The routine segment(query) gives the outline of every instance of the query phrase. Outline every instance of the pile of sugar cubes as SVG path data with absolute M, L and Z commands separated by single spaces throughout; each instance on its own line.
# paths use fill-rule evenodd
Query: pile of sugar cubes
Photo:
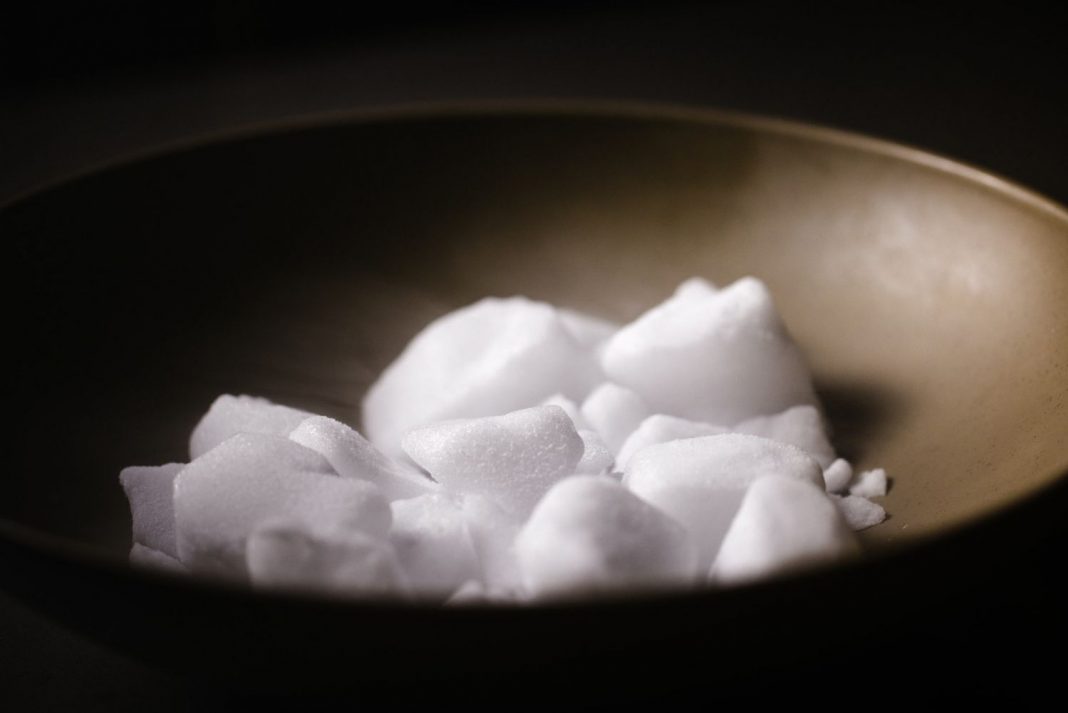
M 762 281 L 747 277 L 721 289 L 700 278 L 686 281 L 667 299 L 625 326 L 525 298 L 488 298 L 439 318 L 419 333 L 373 385 L 362 403 L 363 434 L 336 420 L 248 396 L 219 396 L 191 433 L 189 463 L 123 469 L 120 478 L 133 512 L 133 563 L 248 582 L 251 586 L 456 604 L 483 602 L 506 603 L 743 583 L 853 556 L 860 551 L 854 531 L 880 523 L 886 512 L 869 498 L 885 495 L 888 480 L 882 468 L 857 474 L 834 453 L 804 359 L 787 332 Z

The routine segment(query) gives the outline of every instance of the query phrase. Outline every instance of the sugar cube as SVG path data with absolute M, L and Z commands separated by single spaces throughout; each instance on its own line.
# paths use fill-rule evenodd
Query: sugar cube
M 177 557 L 174 517 L 174 480 L 185 464 L 172 463 L 155 467 L 126 467 L 120 473 L 120 482 L 127 496 L 131 510 L 133 537 L 135 543 L 172 557 Z
M 573 474 L 584 450 L 583 442 L 570 418 L 558 406 L 538 406 L 495 417 L 447 421 L 411 430 L 404 438 L 403 446 L 408 455 L 451 492 L 462 494 L 480 494 L 492 499 L 501 507 L 515 515 L 526 516 L 542 496 L 556 481 Z
M 618 467 L 625 470 L 628 463 L 634 454 L 651 445 L 689 438 L 727 433 L 728 429 L 718 426 L 661 414 L 655 414 L 643 420 L 637 429 L 632 432 L 620 449 L 617 461 Z
M 656 508 L 643 501 L 613 479 L 596 476 L 575 476 L 557 483 L 538 505 L 516 538 L 516 554 L 527 591 L 537 597 L 688 585 L 695 580 L 697 559 L 693 541 L 684 527 Z
M 690 530 L 698 549 L 700 568 L 705 572 L 713 560 L 748 487 L 759 478 L 769 475 L 780 475 L 806 481 L 823 489 L 822 469 L 812 457 L 796 447 L 755 436 L 731 433 L 667 442 L 644 448 L 630 460 L 623 481 L 633 492 L 674 518 Z
M 245 575 L 245 543 L 249 534 L 264 520 L 279 517 L 289 517 L 361 531 L 383 539 L 390 528 L 391 515 L 388 503 L 377 487 L 370 482 L 338 477 L 321 455 L 284 437 L 259 434 L 237 434 L 188 465 L 176 477 L 174 497 L 178 557 L 191 570 L 241 577 Z
M 438 492 L 392 502 L 393 526 L 390 536 L 401 569 L 412 592 L 416 595 L 445 598 L 464 582 L 480 576 L 479 559 L 468 532 L 463 510 L 455 500 Z
M 369 390 L 363 402 L 363 423 L 368 439 L 389 455 L 398 455 L 401 438 L 408 430 L 446 420 L 495 416 L 535 405 L 558 392 L 572 399 L 582 399 L 602 377 L 595 356 L 573 334 L 551 305 L 518 297 L 506 299 L 488 298 L 439 318 L 419 333 Z
M 859 553 L 859 545 L 834 503 L 825 493 L 823 488 L 808 481 L 772 475 L 757 479 L 748 489 L 725 537 L 710 573 L 710 579 L 721 584 L 739 584 L 813 565 L 833 561 Z
M 756 416 L 777 413 L 796 404 L 817 404 L 806 363 L 780 320 L 765 284 L 753 278 L 744 278 L 721 290 L 688 282 L 670 298 L 622 328 L 605 345 L 600 362 L 609 379 L 640 394 L 656 412 L 714 424 L 734 424 Z
M 316 527 L 298 519 L 272 519 L 259 524 L 249 535 L 247 541 L 247 567 L 251 583 L 257 587 L 314 591 L 346 596 L 363 596 L 404 595 L 403 579 L 390 543 L 359 531 Z
M 190 458 L 196 459 L 232 436 L 241 433 L 250 433 L 286 436 L 305 419 L 314 414 L 270 402 L 266 399 L 242 395 L 220 395 L 195 427 L 190 437 Z
M 817 460 L 823 468 L 827 468 L 837 459 L 826 433 L 823 418 L 818 409 L 811 405 L 798 405 L 771 416 L 761 416 L 746 420 L 734 426 L 731 431 L 759 436 L 796 446 L 807 452 Z
M 415 497 L 438 489 L 438 485 L 427 477 L 384 455 L 355 430 L 333 419 L 321 416 L 313 416 L 301 422 L 288 436 L 293 441 L 321 454 L 341 477 L 366 480 L 378 486 L 386 497 L 392 500 Z
M 649 407 L 641 397 L 631 390 L 612 383 L 604 383 L 597 387 L 582 404 L 581 411 L 583 417 L 593 430 L 597 431 L 613 454 L 617 454 L 627 438 L 650 413 Z

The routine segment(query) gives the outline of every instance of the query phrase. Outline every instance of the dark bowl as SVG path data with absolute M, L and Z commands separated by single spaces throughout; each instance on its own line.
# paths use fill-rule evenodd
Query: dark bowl
M 903 651 L 922 630 L 928 652 L 938 650 L 932 621 L 965 630 L 960 607 L 1058 523 L 1066 503 L 1068 364 L 1068 213 L 1051 202 L 980 171 L 919 151 L 861 137 L 785 122 L 699 111 L 609 106 L 536 106 L 422 109 L 335 116 L 252 130 L 178 147 L 100 170 L 22 198 L 0 211 L 8 343 L 9 460 L 0 484 L 0 586 L 78 632 L 151 663 L 257 690 L 367 687 L 413 696 L 445 686 L 476 691 L 520 686 L 528 700 L 557 690 L 654 692 L 837 666 L 850 651 Z M 354 422 L 364 389 L 429 319 L 487 294 L 524 294 L 620 319 L 631 318 L 691 274 L 725 282 L 748 273 L 764 278 L 812 365 L 841 451 L 862 467 L 885 466 L 894 482 L 885 504 L 891 519 L 866 534 L 873 554 L 861 562 L 744 588 L 535 607 L 451 609 L 270 594 L 128 569 L 129 515 L 116 475 L 124 465 L 186 460 L 188 431 L 218 393 L 250 393 Z M 679 675 L 696 661 L 706 670 L 699 680 Z

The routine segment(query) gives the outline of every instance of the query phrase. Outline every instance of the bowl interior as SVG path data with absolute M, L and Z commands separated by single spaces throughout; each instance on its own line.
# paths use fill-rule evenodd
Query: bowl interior
M 414 115 L 305 126 L 186 149 L 84 177 L 13 204 L 0 213 L 0 228 L 9 256 L 0 268 L 12 340 L 4 356 L 15 415 L 12 462 L 0 482 L 0 517 L 124 555 L 129 543 L 129 516 L 116 476 L 122 466 L 186 460 L 188 431 L 218 393 L 253 393 L 355 423 L 361 394 L 413 334 L 433 317 L 486 295 L 523 294 L 626 321 L 663 298 L 684 278 L 698 274 L 721 283 L 752 273 L 768 282 L 789 327 L 811 361 L 841 451 L 861 468 L 884 466 L 894 482 L 885 503 L 891 518 L 867 534 L 877 546 L 932 534 L 986 514 L 1054 479 L 1068 464 L 1068 321 L 1068 219 L 1054 207 L 975 172 L 871 142 L 765 122 L 701 115 L 559 111 Z

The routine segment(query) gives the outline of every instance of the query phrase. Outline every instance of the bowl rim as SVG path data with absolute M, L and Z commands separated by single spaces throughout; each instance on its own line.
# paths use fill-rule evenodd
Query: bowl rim
M 426 101 L 316 112 L 243 124 L 157 144 L 94 163 L 17 192 L 0 203 L 0 214 L 37 196 L 108 171 L 214 145 L 323 128 L 412 121 L 527 117 L 596 118 L 627 120 L 654 120 L 755 131 L 878 155 L 950 175 L 981 186 L 1056 221 L 1068 231 L 1068 207 L 1014 181 L 977 166 L 915 146 L 809 122 L 747 112 L 668 103 L 579 99 L 517 99 L 505 100 Z M 1068 470 L 1055 473 L 1041 486 L 986 513 L 906 542 L 889 543 L 850 562 L 816 566 L 764 580 L 725 588 L 709 587 L 655 590 L 597 597 L 556 600 L 526 604 L 484 602 L 444 608 L 439 602 L 369 598 L 346 598 L 308 591 L 286 590 L 254 590 L 243 583 L 130 566 L 126 559 L 103 548 L 33 528 L 0 516 L 0 541 L 23 548 L 36 557 L 88 567 L 103 574 L 190 589 L 208 595 L 247 597 L 284 603 L 366 609 L 511 612 L 598 608 L 648 604 L 657 600 L 675 601 L 719 598 L 741 592 L 821 579 L 829 573 L 863 569 L 985 532 L 997 522 L 1024 517 L 1056 490 L 1068 489 Z

